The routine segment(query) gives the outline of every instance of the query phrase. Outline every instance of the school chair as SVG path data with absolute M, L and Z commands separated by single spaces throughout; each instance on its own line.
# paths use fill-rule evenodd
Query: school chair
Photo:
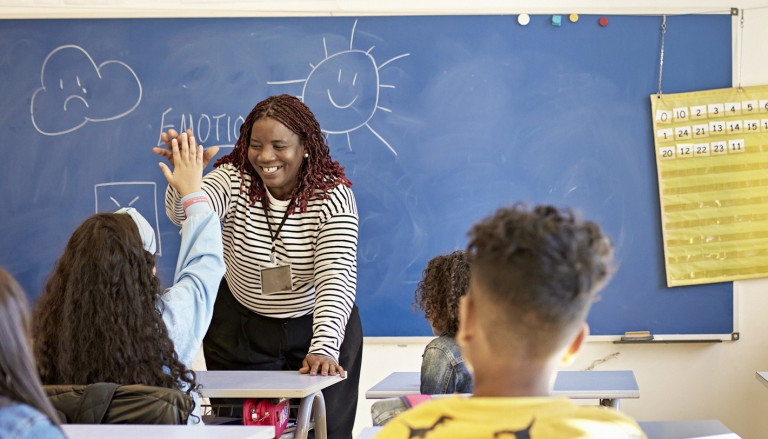
M 193 398 L 179 390 L 145 385 L 121 385 L 113 383 L 95 383 L 88 385 L 44 385 L 44 389 L 60 418 L 61 423 L 86 424 L 186 424 L 194 402 Z

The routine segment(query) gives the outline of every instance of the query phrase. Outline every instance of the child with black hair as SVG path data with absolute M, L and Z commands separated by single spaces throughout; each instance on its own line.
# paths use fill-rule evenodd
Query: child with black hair
M 457 341 L 475 379 L 472 397 L 454 396 L 432 399 L 404 412 L 386 424 L 376 438 L 492 438 L 496 437 L 641 439 L 646 437 L 635 421 L 617 410 L 603 407 L 579 405 L 565 397 L 556 397 L 551 394 L 558 368 L 573 358 L 589 333 L 586 318 L 596 294 L 608 281 L 613 271 L 613 250 L 611 241 L 594 222 L 582 220 L 569 210 L 560 210 L 551 206 L 529 206 L 519 204 L 500 210 L 471 229 L 468 251 L 471 272 L 469 292 L 460 300 Z

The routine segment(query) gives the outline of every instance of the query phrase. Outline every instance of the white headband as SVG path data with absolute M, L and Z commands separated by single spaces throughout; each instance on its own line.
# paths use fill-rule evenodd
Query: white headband
M 156 250 L 155 232 L 151 225 L 147 221 L 135 208 L 129 207 L 124 207 L 115 212 L 118 214 L 129 214 L 136 224 L 139 231 L 144 249 L 151 254 L 155 254 Z

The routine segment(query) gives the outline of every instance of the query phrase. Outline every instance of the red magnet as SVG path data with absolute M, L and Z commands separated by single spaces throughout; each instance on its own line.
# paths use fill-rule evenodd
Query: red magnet
M 601 17 L 598 22 L 600 26 L 604 27 L 607 26 L 608 22 L 607 18 L 605 17 Z

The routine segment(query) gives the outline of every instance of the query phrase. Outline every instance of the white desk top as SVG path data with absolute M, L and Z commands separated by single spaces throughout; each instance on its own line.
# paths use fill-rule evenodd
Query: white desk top
M 373 439 L 375 436 L 383 427 L 379 426 L 374 426 L 370 427 L 365 427 L 356 438 L 357 439 Z
M 719 421 L 715 420 L 695 420 L 691 421 L 671 421 L 639 422 L 640 426 L 646 434 L 649 439 L 696 439 L 700 438 L 715 439 L 724 439 L 728 438 L 739 439 L 739 436 L 733 433 Z M 361 432 L 356 439 L 372 439 L 383 427 L 366 427 Z
M 638 422 L 638 423 L 649 439 L 692 439 L 705 438 L 712 439 L 741 438 L 732 432 L 723 424 L 717 420 L 686 420 L 684 421 L 670 421 Z
M 565 396 L 576 399 L 601 399 L 640 398 L 639 389 L 633 372 L 629 370 L 621 371 L 559 371 L 554 385 L 553 394 L 559 396 Z M 380 399 L 420 393 L 420 372 L 394 372 L 368 390 L 365 395 L 367 399 Z
M 616 370 L 614 371 L 559 371 L 553 387 L 553 395 L 564 396 L 575 399 L 611 399 L 640 398 L 639 388 L 632 370 Z
M 756 371 L 756 378 L 766 386 L 768 386 L 768 372 L 762 372 L 758 371 L 757 373 Z
M 239 426 L 219 425 L 199 426 L 177 425 L 148 425 L 126 424 L 67 424 L 61 426 L 68 439 L 133 439 L 137 438 L 146 439 L 219 439 L 223 438 L 232 439 L 273 439 L 275 434 L 274 426 Z
M 301 374 L 297 371 L 196 371 L 197 376 L 196 380 L 200 385 L 199 393 L 202 397 L 216 398 L 304 398 L 344 379 L 337 375 L 328 376 Z

